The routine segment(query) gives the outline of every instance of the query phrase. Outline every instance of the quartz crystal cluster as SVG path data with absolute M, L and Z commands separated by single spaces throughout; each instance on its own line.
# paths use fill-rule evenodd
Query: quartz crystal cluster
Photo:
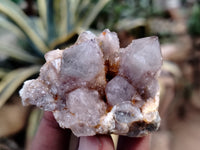
M 46 63 L 41 68 L 39 77 L 34 80 L 29 80 L 25 82 L 23 87 L 20 91 L 23 105 L 27 105 L 32 104 L 46 111 L 52 111 L 56 120 L 62 128 L 70 128 L 76 136 L 91 136 L 97 134 L 107 134 L 111 133 L 130 136 L 143 136 L 158 129 L 160 123 L 160 119 L 158 111 L 159 99 L 159 87 L 157 79 L 162 63 L 162 58 L 158 38 L 153 36 L 135 40 L 133 40 L 131 44 L 125 48 L 120 48 L 117 34 L 106 29 L 98 37 L 89 31 L 83 32 L 79 37 L 75 44 L 63 50 L 54 50 L 45 54 Z

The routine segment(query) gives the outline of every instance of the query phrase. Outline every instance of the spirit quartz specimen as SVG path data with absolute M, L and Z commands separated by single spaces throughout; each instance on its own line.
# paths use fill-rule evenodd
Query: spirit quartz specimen
M 157 79 L 162 63 L 162 59 L 159 42 L 157 37 L 150 37 L 134 40 L 130 45 L 125 48 L 120 48 L 117 34 L 106 29 L 98 37 L 89 31 L 83 32 L 79 37 L 75 44 L 63 50 L 54 50 L 45 54 L 46 63 L 42 67 L 40 71 L 40 76 L 34 80 L 29 80 L 25 82 L 23 87 L 20 91 L 23 105 L 35 105 L 46 111 L 52 111 L 56 120 L 62 128 L 70 128 L 76 136 L 91 136 L 97 134 L 107 134 L 111 133 L 130 136 L 143 136 L 158 129 L 160 123 L 160 119 L 158 111 L 159 99 L 159 88 Z

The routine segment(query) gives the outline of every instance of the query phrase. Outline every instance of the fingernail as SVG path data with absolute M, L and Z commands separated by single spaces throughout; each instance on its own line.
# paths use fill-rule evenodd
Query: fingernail
M 79 146 L 78 150 L 99 150 L 101 146 L 101 143 L 98 137 L 94 136 L 90 136 L 92 137 L 80 137 Z

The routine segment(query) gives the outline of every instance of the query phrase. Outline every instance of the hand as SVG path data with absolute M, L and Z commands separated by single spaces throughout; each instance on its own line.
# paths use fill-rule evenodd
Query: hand
M 67 150 L 67 149 L 69 145 L 70 134 L 71 134 L 70 130 L 65 130 L 60 128 L 54 117 L 51 112 L 45 112 L 40 124 L 37 132 L 30 149 L 33 150 Z M 108 135 L 95 135 L 97 136 L 84 137 L 80 137 L 79 143 L 78 150 L 114 150 L 114 145 L 112 140 L 110 136 Z M 119 138 L 117 150 L 149 150 L 150 144 L 149 136 L 144 137 L 140 138 L 133 138 L 122 136 L 119 137 Z

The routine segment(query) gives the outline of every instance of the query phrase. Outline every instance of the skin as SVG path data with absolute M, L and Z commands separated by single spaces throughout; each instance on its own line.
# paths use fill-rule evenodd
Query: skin
M 30 150 L 50 150 L 48 149 L 55 150 L 67 150 L 69 146 L 70 136 L 71 133 L 70 130 L 65 130 L 60 128 L 58 124 L 54 118 L 52 113 L 50 112 L 45 112 L 43 117 L 40 123 L 38 130 L 34 139 L 31 146 Z M 95 135 L 97 136 L 84 137 L 80 137 L 79 141 L 78 150 L 114 150 L 114 145 L 112 140 L 110 136 L 108 135 Z M 133 138 L 122 136 L 120 136 L 119 139 L 118 143 L 117 150 L 125 150 L 123 149 L 130 150 L 149 150 L 150 148 L 150 140 L 149 136 L 144 137 L 140 138 Z

